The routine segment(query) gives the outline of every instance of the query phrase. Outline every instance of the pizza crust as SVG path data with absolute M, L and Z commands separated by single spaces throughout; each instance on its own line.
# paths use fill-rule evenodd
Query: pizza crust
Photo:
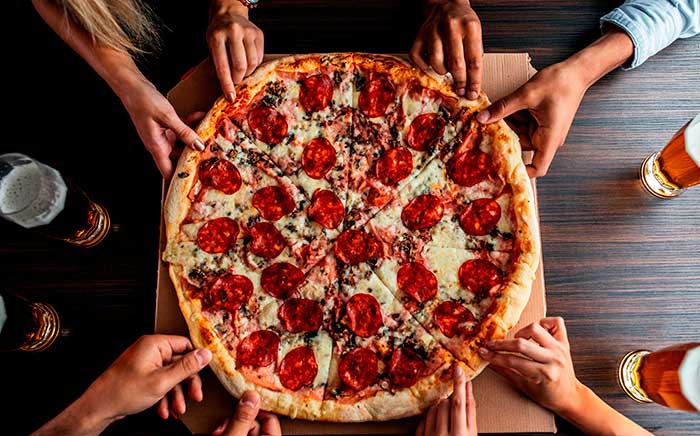
M 311 399 L 262 387 L 249 381 L 236 369 L 236 365 L 220 337 L 211 333 L 213 326 L 202 314 L 199 302 L 190 300 L 182 283 L 183 271 L 180 266 L 171 263 L 169 273 L 176 290 L 181 311 L 186 320 L 194 346 L 210 348 L 214 357 L 210 366 L 224 386 L 232 395 L 239 397 L 249 389 L 261 393 L 263 409 L 300 419 L 348 422 L 395 419 L 419 414 L 451 394 L 453 363 L 447 362 L 430 376 L 421 379 L 412 387 L 394 392 L 382 391 L 375 395 L 355 402 Z M 518 231 L 508 284 L 500 296 L 498 309 L 482 322 L 480 331 L 467 346 L 472 352 L 466 361 L 456 363 L 463 367 L 469 380 L 477 376 L 487 364 L 479 357 L 478 350 L 487 340 L 504 338 L 509 330 L 516 324 L 529 298 L 530 290 L 539 261 L 539 239 L 534 200 L 530 182 L 521 159 L 520 145 L 517 137 L 504 122 L 500 122 L 485 127 L 485 131 L 494 138 L 495 153 L 503 158 L 500 173 L 513 190 L 512 200 Z M 248 104 L 263 89 L 271 75 L 279 69 L 300 73 L 319 70 L 324 56 L 331 64 L 349 62 L 357 68 L 365 68 L 386 73 L 397 80 L 419 80 L 423 86 L 434 89 L 459 101 L 459 106 L 474 112 L 489 105 L 488 97 L 482 93 L 477 101 L 462 100 L 452 91 L 449 77 L 424 74 L 401 59 L 385 55 L 351 54 L 303 55 L 281 58 L 262 65 L 237 88 L 237 101 L 230 105 L 223 97 L 216 102 L 197 128 L 197 133 L 204 139 L 215 137 L 216 123 L 220 116 L 231 113 Z M 197 181 L 198 164 L 208 155 L 186 148 L 180 158 L 164 204 L 164 218 L 168 244 L 176 243 L 183 222 L 191 206 L 190 195 Z

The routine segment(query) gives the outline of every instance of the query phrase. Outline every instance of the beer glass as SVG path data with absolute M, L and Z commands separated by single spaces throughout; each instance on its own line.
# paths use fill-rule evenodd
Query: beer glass
M 684 189 L 700 183 L 700 113 L 676 133 L 664 149 L 649 156 L 643 161 L 640 171 L 640 177 L 643 187 L 654 196 L 665 199 L 672 198 L 682 193 Z
M 59 334 L 60 328 L 59 316 L 53 307 L 45 303 L 32 303 L 21 297 L 3 291 L 0 295 L 0 351 L 12 351 L 16 350 L 31 351 L 43 351 L 53 344 Z
M 81 247 L 93 247 L 104 239 L 110 229 L 110 219 L 106 210 L 98 204 L 90 200 L 82 190 L 69 180 L 65 180 L 58 171 L 20 153 L 0 154 L 0 216 L 27 228 L 34 228 L 46 235 L 55 239 L 59 239 Z
M 631 352 L 624 356 L 618 368 L 618 381 L 622 389 L 629 397 L 638 402 L 645 403 L 654 402 L 673 409 L 700 412 L 700 342 L 676 345 L 653 352 L 646 350 L 639 350 Z

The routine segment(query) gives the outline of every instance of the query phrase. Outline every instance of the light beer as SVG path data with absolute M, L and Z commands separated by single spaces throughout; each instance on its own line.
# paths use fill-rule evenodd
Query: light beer
M 647 191 L 660 198 L 672 198 L 682 193 L 684 189 L 700 183 L 700 115 L 698 115 L 677 132 L 663 150 L 647 157 L 643 163 L 640 172 L 641 183 Z
M 31 351 L 43 351 L 53 344 L 59 334 L 60 324 L 58 315 L 53 307 L 45 303 L 32 303 L 16 295 L 5 293 L 0 293 L 0 351 L 12 351 L 16 350 Z
M 110 229 L 110 219 L 106 210 L 98 204 L 90 200 L 82 190 L 69 180 L 64 180 L 60 173 L 54 169 L 19 153 L 0 155 L 0 216 L 27 228 L 33 228 L 50 237 L 62 240 L 81 247 L 93 247 L 104 239 Z
M 700 343 L 689 343 L 668 347 L 655 352 L 641 350 L 628 353 L 621 361 L 618 372 L 619 383 L 625 393 L 634 400 L 640 402 L 654 402 L 673 409 L 700 412 Z

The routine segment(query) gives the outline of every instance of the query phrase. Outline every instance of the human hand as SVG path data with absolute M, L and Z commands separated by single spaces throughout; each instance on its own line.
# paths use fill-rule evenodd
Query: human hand
M 234 84 L 238 84 L 245 77 L 252 73 L 257 66 L 262 62 L 264 51 L 264 36 L 262 31 L 249 20 L 247 8 L 237 0 L 230 2 L 220 0 L 212 2 L 209 25 L 207 32 L 207 40 L 218 77 L 225 97 L 232 103 L 235 99 L 235 89 Z
M 481 24 L 479 18 L 471 7 L 468 0 L 429 0 L 429 6 L 430 10 L 427 19 L 420 29 L 408 57 L 421 69 L 427 70 L 429 64 L 437 74 L 444 75 L 449 71 L 453 75 L 455 91 L 459 94 L 473 100 L 478 98 L 481 84 L 483 50 Z
M 259 394 L 254 391 L 247 391 L 241 398 L 236 408 L 233 419 L 227 419 L 212 432 L 212 436 L 281 436 L 281 431 L 280 424 L 276 415 L 260 410 L 261 399 Z
M 580 399 L 586 389 L 575 376 L 564 320 L 558 317 L 553 318 L 545 318 L 522 329 L 515 334 L 515 338 L 488 342 L 487 347 L 480 350 L 480 356 L 490 363 L 490 367 L 539 404 L 560 414 L 566 413 L 580 403 Z
M 533 119 L 530 128 L 530 140 L 535 153 L 531 164 L 526 167 L 528 174 L 531 178 L 544 176 L 547 172 L 555 154 L 559 147 L 563 145 L 582 99 L 588 87 L 577 70 L 566 61 L 546 68 L 539 72 L 529 81 L 511 94 L 495 102 L 477 115 L 477 120 L 484 124 L 496 122 L 512 114 L 525 109 L 530 113 Z
M 205 349 L 194 350 L 190 340 L 182 336 L 162 335 L 150 335 L 142 337 L 126 350 L 87 390 L 79 400 L 82 409 L 89 411 L 107 421 L 112 421 L 144 410 L 159 402 L 158 412 L 161 417 L 167 418 L 169 405 L 166 395 L 170 392 L 170 400 L 173 410 L 179 413 L 185 413 L 185 399 L 181 383 L 186 382 L 188 395 L 193 401 L 201 401 L 203 397 L 201 381 L 197 373 L 208 364 L 212 356 L 210 351 Z
M 451 397 L 430 408 L 425 419 L 421 421 L 416 431 L 416 436 L 477 436 L 476 415 L 476 403 L 473 394 L 471 382 L 467 382 L 465 374 L 460 365 L 455 365 L 454 374 L 454 391 Z
M 120 88 L 118 94 L 121 98 L 145 147 L 151 154 L 159 170 L 164 178 L 168 179 L 172 176 L 173 166 L 171 155 L 175 149 L 175 143 L 178 139 L 192 148 L 200 151 L 204 150 L 204 144 L 195 131 L 190 128 L 187 123 L 192 119 L 181 120 L 168 100 L 144 77 Z

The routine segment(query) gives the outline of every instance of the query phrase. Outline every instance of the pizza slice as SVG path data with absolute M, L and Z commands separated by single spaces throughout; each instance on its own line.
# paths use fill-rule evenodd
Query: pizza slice
M 460 104 L 449 85 L 418 72 L 401 60 L 388 56 L 375 56 L 355 55 L 354 91 L 353 104 L 355 108 L 349 166 L 348 223 L 355 227 L 361 226 L 386 204 L 438 154 L 449 144 L 475 111 L 476 105 Z
M 265 153 L 306 196 L 312 203 L 317 222 L 329 230 L 342 229 L 342 215 L 325 213 L 328 207 L 344 208 L 346 200 L 347 176 L 346 153 L 352 125 L 352 83 L 352 57 L 348 54 L 329 54 L 290 57 L 283 62 L 274 62 L 255 72 L 257 86 L 244 86 L 233 105 L 226 107 L 224 116 L 219 118 L 218 133 L 230 140 L 235 133 L 234 125 L 238 126 L 251 140 L 248 144 Z
M 448 395 L 451 390 L 451 368 L 455 361 L 452 355 L 436 342 L 398 302 L 365 261 L 351 266 L 340 261 L 339 266 L 340 289 L 334 300 L 334 313 L 331 333 L 334 341 L 327 385 L 322 408 L 322 419 L 336 421 L 388 420 L 417 414 Z

